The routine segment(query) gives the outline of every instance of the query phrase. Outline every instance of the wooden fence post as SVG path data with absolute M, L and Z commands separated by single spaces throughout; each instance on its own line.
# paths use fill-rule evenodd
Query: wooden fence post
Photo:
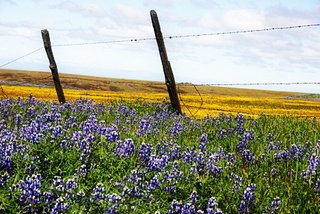
M 150 14 L 151 18 L 158 47 L 163 67 L 165 78 L 165 80 L 169 95 L 172 107 L 180 114 L 182 113 L 180 103 L 178 97 L 175 80 L 174 77 L 170 63 L 168 59 L 163 37 L 160 26 L 158 18 L 156 11 L 152 10 L 151 9 Z
M 51 71 L 55 87 L 58 98 L 60 103 L 65 103 L 65 97 L 63 91 L 63 89 L 60 82 L 57 65 L 56 64 L 53 54 L 51 46 L 50 38 L 48 30 L 44 29 L 40 31 L 41 32 L 44 44 L 45 49 L 49 60 L 50 65 L 49 67 Z

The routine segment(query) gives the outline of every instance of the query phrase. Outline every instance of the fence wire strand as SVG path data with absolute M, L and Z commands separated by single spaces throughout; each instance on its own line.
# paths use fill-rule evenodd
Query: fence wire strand
M 194 37 L 213 36 L 223 35 L 240 34 L 249 33 L 262 32 L 280 30 L 284 30 L 302 28 L 315 27 L 319 27 L 320 25 L 320 23 L 315 23 L 317 24 L 310 24 L 298 25 L 290 26 L 274 27 L 258 29 L 244 30 L 231 31 L 219 32 L 211 33 L 193 34 L 184 35 L 168 36 L 163 37 L 169 39 L 187 38 Z
M 186 84 L 186 86 L 192 86 L 193 88 L 193 85 L 200 86 L 260 86 L 277 85 L 315 85 L 320 84 L 320 82 L 270 82 L 266 83 L 214 83 L 196 84 Z
M 236 34 L 240 34 L 249 33 L 262 32 L 280 30 L 284 30 L 302 28 L 315 27 L 319 27 L 320 23 L 316 23 L 314 24 L 310 24 L 298 25 L 290 26 L 274 27 L 258 29 L 243 30 L 229 31 L 220 32 L 208 33 L 195 34 L 177 35 L 165 36 L 162 38 L 166 39 L 170 39 L 189 38 L 193 37 L 214 36 L 225 35 Z M 75 46 L 92 45 L 105 44 L 120 43 L 137 42 L 155 40 L 157 39 L 154 37 L 147 37 L 145 38 L 136 38 L 119 40 L 99 41 L 92 42 L 74 43 L 60 44 L 52 45 L 52 47 L 60 47 Z
M 200 98 L 201 101 L 199 106 L 195 112 L 192 112 L 189 107 L 184 101 L 182 98 L 181 93 L 180 87 L 178 83 L 177 85 L 178 89 L 178 93 L 179 99 L 184 107 L 186 108 L 189 113 L 190 113 L 191 117 L 196 118 L 195 115 L 196 117 L 196 115 L 202 107 L 204 103 L 204 101 L 201 94 L 196 85 L 192 84 L 192 85 Z
M 1 65 L 0 64 L 0 68 L 4 67 L 8 65 L 21 59 L 33 54 L 41 50 L 42 48 L 43 50 L 43 47 L 39 47 L 41 48 L 38 48 L 26 54 L 12 60 L 5 63 Z
M 170 39 L 189 38 L 193 37 L 214 36 L 224 35 L 237 34 L 249 33 L 262 32 L 280 30 L 284 30 L 302 28 L 319 27 L 320 23 L 316 23 L 314 24 L 310 24 L 296 25 L 290 26 L 274 27 L 258 29 L 243 30 L 231 31 L 218 32 L 210 33 L 193 34 L 179 35 L 165 36 L 162 38 L 166 39 Z M 60 47 L 77 46 L 92 45 L 107 44 L 118 43 L 137 42 L 154 40 L 157 38 L 153 37 L 147 37 L 145 38 L 136 38 L 128 39 L 116 40 L 104 41 L 86 42 L 78 43 L 58 44 L 54 44 L 50 46 L 54 47 Z M 0 68 L 4 67 L 10 64 L 41 50 L 44 47 L 40 47 L 24 55 L 0 65 Z

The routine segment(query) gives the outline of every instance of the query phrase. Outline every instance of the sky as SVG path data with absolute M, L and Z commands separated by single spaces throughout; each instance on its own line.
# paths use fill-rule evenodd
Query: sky
M 168 36 L 223 32 L 320 23 L 320 0 L 243 0 L 239 1 L 233 0 L 226 1 L 220 0 L 81 0 L 54 1 L 45 0 L 0 0 L 0 66 L 8 62 L 43 46 L 40 30 L 45 29 L 49 31 L 52 45 L 147 38 L 154 37 L 150 16 L 150 10 L 155 10 L 158 15 L 163 35 Z M 252 33 L 172 39 L 165 39 L 166 48 L 176 82 L 186 82 L 198 84 L 287 82 L 320 82 L 320 27 L 305 28 Z M 133 79 L 164 81 L 164 75 L 155 39 L 145 41 L 76 46 L 53 46 L 53 51 L 59 72 L 94 76 Z M 42 71 L 49 71 L 48 60 L 45 51 L 41 50 L 8 65 L 2 68 Z M 320 93 L 319 85 L 292 85 L 288 86 L 242 86 L 248 88 L 316 93 Z

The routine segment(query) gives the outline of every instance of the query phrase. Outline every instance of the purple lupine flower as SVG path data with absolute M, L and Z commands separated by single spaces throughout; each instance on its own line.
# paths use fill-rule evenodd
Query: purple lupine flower
M 160 184 L 161 184 L 160 180 L 159 180 L 157 175 L 156 175 L 149 181 L 148 185 L 147 190 L 152 191 L 156 189 L 159 189 L 160 188 Z
M 56 199 L 55 204 L 51 211 L 50 210 L 50 214 L 56 214 L 67 211 L 70 206 L 68 203 L 64 203 L 64 198 L 62 197 L 60 197 Z
M 208 163 L 206 166 L 207 169 L 210 175 L 216 176 L 220 176 L 221 172 L 222 172 L 222 168 L 217 166 L 213 164 Z
M 301 158 L 305 157 L 304 156 L 305 150 L 302 146 L 293 144 L 289 149 L 289 153 L 290 153 L 292 157 Z
M 106 139 L 110 142 L 117 142 L 115 141 L 119 140 L 120 135 L 119 134 L 118 129 L 116 125 L 112 125 L 112 126 L 106 128 Z
M 182 205 L 181 209 L 181 213 L 184 214 L 191 214 L 196 213 L 196 210 L 195 205 L 189 202 L 190 203 L 186 203 Z
M 57 125 L 59 126 L 52 127 L 51 130 L 52 137 L 55 138 L 62 136 L 63 132 L 63 129 L 61 125 Z
M 236 158 L 234 153 L 229 153 L 225 154 L 225 158 L 229 161 L 227 161 L 227 166 L 231 167 L 235 162 Z
M 242 139 L 242 140 L 238 142 L 236 146 L 237 146 L 237 151 L 241 152 L 241 151 L 245 150 L 248 146 L 249 145 L 247 140 L 246 139 Z
M 191 148 L 185 148 L 187 149 L 183 152 L 182 156 L 184 161 L 185 162 L 190 164 L 195 161 L 196 157 L 196 153 L 195 151 L 190 149 Z
M 84 164 L 83 163 L 77 171 L 80 176 L 84 176 L 87 172 L 86 165 Z
M 65 123 L 65 124 L 68 125 L 66 126 L 71 128 L 76 127 L 77 123 L 76 125 L 77 119 L 77 118 L 73 116 L 69 116 L 71 117 L 68 117 Z
M 244 127 L 245 118 L 242 114 L 238 114 L 236 120 L 237 118 L 237 121 L 236 130 L 239 135 L 242 135 L 244 133 L 244 129 L 243 125 Z
M 198 197 L 199 199 L 198 193 L 195 191 L 193 191 L 189 197 L 189 202 L 194 205 L 198 202 Z
M 250 213 L 250 211 L 249 207 L 253 205 L 254 205 L 255 194 L 256 186 L 255 184 L 251 184 L 249 185 L 248 185 L 246 189 L 245 189 L 243 194 L 242 199 L 239 206 L 239 211 L 246 213 Z
M 218 204 L 215 197 L 211 197 L 208 201 L 207 206 L 207 208 L 215 208 Z
M 164 155 L 158 156 L 154 154 L 151 154 L 149 158 L 148 162 L 146 166 L 149 170 L 156 171 L 160 171 L 168 164 L 169 158 L 167 155 Z
M 8 183 L 10 177 L 8 173 L 9 172 L 6 172 L 0 176 L 0 188 L 5 186 L 6 183 Z
M 310 174 L 310 171 L 306 170 L 307 171 L 302 171 L 300 174 L 301 179 L 305 181 L 307 180 Z
M 269 213 L 276 214 L 279 209 L 280 204 L 281 206 L 281 202 L 279 197 L 276 197 L 276 199 L 275 197 L 271 203 Z
M 205 153 L 206 149 L 207 142 L 208 140 L 208 136 L 206 134 L 202 134 L 201 138 L 200 139 L 200 143 L 199 148 L 201 152 Z
M 242 139 L 245 140 L 250 141 L 248 140 L 253 140 L 254 138 L 254 130 L 248 130 L 250 131 L 245 131 L 242 136 Z
M 142 143 L 139 148 L 138 151 L 139 157 L 141 161 L 145 164 L 148 162 L 149 158 L 149 157 L 151 154 L 151 152 L 153 149 L 152 145 L 144 143 Z
M 94 188 L 92 192 L 92 198 L 98 202 L 95 203 L 99 204 L 100 203 L 99 200 L 104 200 L 106 196 L 105 197 L 104 191 L 105 193 L 104 185 L 102 183 L 98 183 Z
M 172 144 L 171 147 L 170 147 L 167 155 L 169 156 L 169 160 L 172 161 L 176 160 L 181 158 L 181 146 L 180 146 L 176 144 Z
M 61 176 L 54 176 L 52 185 L 52 189 L 62 192 L 65 192 L 65 182 L 64 184 L 63 180 Z
M 248 207 L 248 204 L 243 200 L 241 200 L 239 207 L 239 211 L 243 212 L 244 213 L 250 213 L 250 211 Z
M 280 150 L 281 148 L 282 142 L 280 141 L 275 142 L 271 141 L 270 141 L 268 145 L 267 150 L 269 152 L 273 150 Z
M 178 137 L 181 133 L 183 130 L 183 125 L 180 123 L 174 123 L 173 127 L 169 130 L 169 135 L 174 137 Z
M 22 124 L 23 118 L 21 115 L 21 114 L 18 113 L 18 114 L 13 115 L 14 119 L 14 121 L 15 125 L 20 126 Z
M 286 161 L 291 160 L 292 157 L 291 156 L 289 152 L 287 151 L 281 151 L 279 152 L 274 154 L 274 156 L 275 160 L 280 161 Z
M 150 128 L 151 128 L 150 119 L 144 120 L 146 119 L 142 119 L 139 123 L 139 125 L 137 133 L 138 136 L 142 136 L 147 133 Z
M 46 192 L 43 193 L 43 198 L 44 198 L 43 200 L 45 204 L 52 204 L 54 201 L 56 197 L 54 193 L 46 191 Z
M 78 183 L 78 179 L 76 178 L 72 178 L 68 179 L 65 183 L 65 187 L 66 191 L 71 192 L 69 191 L 75 190 L 78 186 L 77 181 Z
M 178 201 L 175 199 L 171 202 L 170 207 L 170 209 L 168 213 L 168 214 L 181 213 L 182 203 Z
M 170 184 L 166 187 L 165 187 L 164 191 L 173 195 L 176 194 L 177 190 L 175 185 L 174 184 Z
M 124 188 L 122 194 L 121 193 L 122 197 L 132 196 L 130 197 L 141 198 L 144 196 L 145 196 L 143 192 L 139 188 L 135 186 L 136 187 L 128 188 Z
M 219 138 L 222 138 L 223 139 L 227 137 L 228 132 L 224 129 L 220 130 L 219 130 L 217 134 Z
M 119 205 L 119 204 L 121 200 L 121 196 L 117 195 L 119 194 L 113 193 L 111 194 L 105 196 L 105 197 L 108 201 L 114 205 Z
M 126 139 L 124 142 L 120 141 L 117 142 L 117 144 L 116 148 L 115 153 L 117 156 L 127 158 L 131 156 L 134 151 L 135 147 L 134 143 L 132 139 Z
M 111 206 L 110 206 L 106 212 L 103 214 L 118 214 L 118 210 L 117 212 L 116 207 L 117 206 L 113 205 Z
M 232 191 L 238 191 L 242 188 L 242 184 L 244 180 L 244 179 L 236 174 L 233 173 L 232 172 L 230 176 L 233 183 L 233 186 Z
M 136 186 L 143 189 L 145 184 L 143 182 L 145 174 L 145 172 L 141 170 L 132 170 L 128 179 L 131 182 Z
M 172 194 L 175 194 L 176 192 L 176 184 L 178 183 L 178 179 L 183 177 L 184 175 L 184 173 L 179 170 L 179 165 L 176 161 L 172 166 L 172 168 L 163 172 L 163 176 L 164 182 L 161 183 L 167 182 L 165 183 L 169 186 L 166 187 L 166 191 Z
M 254 157 L 253 153 L 250 152 L 250 150 L 243 150 L 242 153 L 243 160 L 249 163 L 253 163 L 255 161 L 255 157 Z
M 41 175 L 38 174 L 38 175 L 33 174 L 32 176 L 28 176 L 25 180 L 21 180 L 18 185 L 18 190 L 22 191 L 21 192 L 21 195 L 19 199 L 19 202 L 23 204 L 40 204 L 41 202 L 41 198 L 42 194 L 40 188 L 41 190 L 41 179 L 42 179 Z
M 205 168 L 205 157 L 203 153 L 201 152 L 199 152 L 196 157 L 197 165 L 196 164 L 196 169 L 198 173 L 203 173 Z
M 308 167 L 308 171 L 311 173 L 309 174 L 315 175 L 316 173 L 317 168 L 320 166 L 320 159 L 316 156 L 315 155 L 312 155 L 309 157 L 308 164 L 309 162 Z
M 218 204 L 216 198 L 212 197 L 208 200 L 208 201 L 206 210 L 208 214 L 223 214 L 223 213 L 219 207 L 218 209 Z

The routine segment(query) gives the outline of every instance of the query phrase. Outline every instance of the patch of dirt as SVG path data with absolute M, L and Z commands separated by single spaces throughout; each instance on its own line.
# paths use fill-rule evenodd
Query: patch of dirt
M 123 91 L 125 90 L 116 86 L 109 86 L 110 91 L 116 92 Z

